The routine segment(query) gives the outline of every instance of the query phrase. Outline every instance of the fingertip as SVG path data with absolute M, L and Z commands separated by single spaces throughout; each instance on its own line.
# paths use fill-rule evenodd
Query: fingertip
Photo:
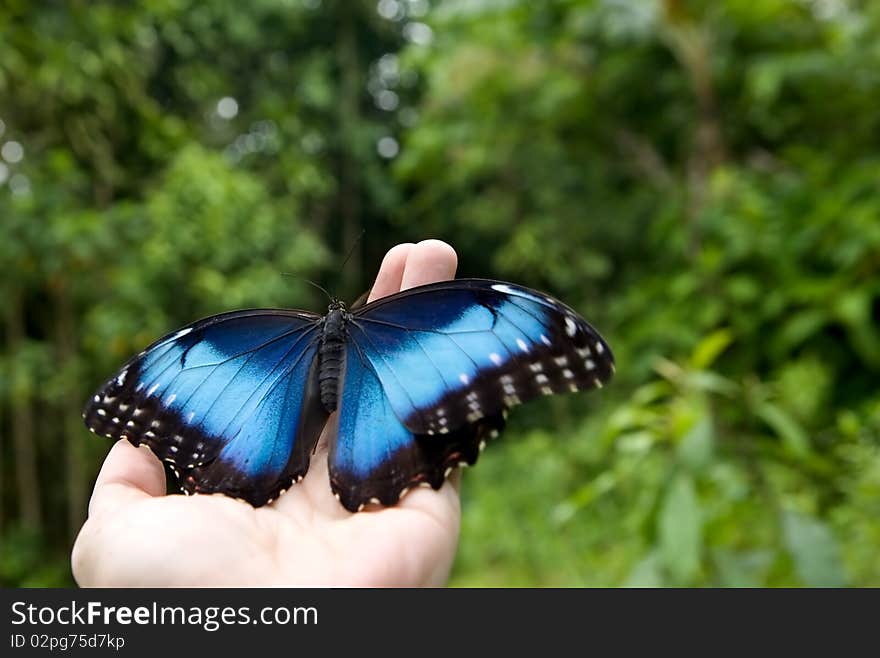
M 146 446 L 136 447 L 125 439 L 120 439 L 111 448 L 99 472 L 90 504 L 90 515 L 96 507 L 120 503 L 127 499 L 162 496 L 166 489 L 165 473 L 161 463 Z
M 455 275 L 457 267 L 457 254 L 452 246 L 442 240 L 434 239 L 428 239 L 415 244 L 408 254 L 401 283 L 401 290 L 430 283 L 452 279 Z
M 400 288 L 407 260 L 411 251 L 416 245 L 412 243 L 402 243 L 390 248 L 384 257 L 367 302 L 398 292 Z
M 439 239 L 427 239 L 421 241 L 414 246 L 418 251 L 419 256 L 427 261 L 443 266 L 452 272 L 453 276 L 457 266 L 458 259 L 456 250 L 448 243 Z
M 390 248 L 384 257 L 383 262 L 388 261 L 393 261 L 401 259 L 405 262 L 406 256 L 412 248 L 416 246 L 416 243 L 410 242 L 403 242 L 405 243 L 400 243 Z
M 460 498 L 458 489 L 453 482 L 448 478 L 438 490 L 426 487 L 417 487 L 408 492 L 398 503 L 398 507 L 403 509 L 416 510 L 427 514 L 445 526 L 457 528 L 460 516 Z
M 106 459 L 100 476 L 110 479 L 124 480 L 141 487 L 152 487 L 161 483 L 161 490 L 151 491 L 152 495 L 164 494 L 165 474 L 162 464 L 146 444 L 136 446 L 126 439 L 120 439 L 112 447 Z

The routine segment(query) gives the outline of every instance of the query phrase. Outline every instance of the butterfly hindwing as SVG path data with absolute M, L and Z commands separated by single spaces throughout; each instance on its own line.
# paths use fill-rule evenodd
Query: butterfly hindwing
M 92 431 L 113 438 L 125 438 L 135 445 L 147 444 L 158 457 L 172 465 L 185 492 L 222 492 L 261 506 L 306 472 L 310 455 L 327 415 L 320 404 L 317 388 L 316 358 L 319 316 L 284 310 L 252 310 L 228 313 L 202 320 L 159 340 L 127 364 L 97 392 L 85 409 L 84 420 Z
M 418 485 L 429 485 L 436 490 L 441 486 L 449 469 L 462 463 L 473 464 L 477 458 L 481 443 L 497 435 L 504 425 L 503 416 L 499 414 L 466 424 L 439 441 L 434 437 L 415 434 L 401 422 L 391 405 L 381 382 L 372 366 L 356 343 L 350 342 L 346 352 L 342 393 L 339 412 L 331 417 L 329 460 L 331 487 L 345 508 L 355 512 L 370 502 L 393 506 L 407 490 Z
M 415 434 L 445 434 L 513 406 L 542 395 L 600 387 L 613 373 L 613 357 L 607 344 L 589 324 L 566 305 L 542 293 L 523 287 L 498 281 L 463 279 L 424 286 L 373 302 L 354 313 L 349 329 L 352 340 L 358 343 L 377 376 L 396 415 Z

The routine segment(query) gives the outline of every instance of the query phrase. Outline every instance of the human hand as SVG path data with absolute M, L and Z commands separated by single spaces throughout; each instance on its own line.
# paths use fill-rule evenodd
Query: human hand
M 460 515 L 458 491 L 459 473 L 453 472 L 438 492 L 421 488 L 410 492 L 394 507 L 369 506 L 355 515 L 346 511 L 330 492 L 327 459 L 327 437 L 322 435 L 305 478 L 271 504 L 259 508 L 223 495 L 166 495 L 164 467 L 147 447 L 136 448 L 123 438 L 112 447 L 98 476 L 89 506 L 89 515 L 74 544 L 71 558 L 74 577 L 79 585 L 121 587 L 188 586 L 441 586 L 446 582 L 457 544 Z M 457 263 L 455 251 L 442 241 L 430 240 L 415 244 L 401 244 L 387 252 L 370 295 L 370 301 L 415 286 L 453 278 Z

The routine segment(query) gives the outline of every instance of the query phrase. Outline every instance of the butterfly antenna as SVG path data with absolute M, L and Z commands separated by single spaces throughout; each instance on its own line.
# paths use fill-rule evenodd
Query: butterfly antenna
M 328 299 L 331 303 L 334 299 L 332 295 L 324 288 L 318 284 L 310 280 L 295 274 L 284 272 L 280 272 L 284 276 L 289 276 L 298 280 L 303 281 L 311 285 L 325 294 Z
M 312 281 L 307 279 L 302 279 L 307 283 L 311 285 L 324 293 L 328 299 L 331 303 L 335 298 L 324 288 L 318 284 Z
M 354 253 L 356 248 L 357 248 L 366 232 L 363 228 L 360 233 L 353 243 L 341 265 L 340 270 L 344 268 L 345 265 Z

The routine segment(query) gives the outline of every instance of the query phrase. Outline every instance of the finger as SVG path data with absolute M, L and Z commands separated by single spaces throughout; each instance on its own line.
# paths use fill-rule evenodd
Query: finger
M 457 253 L 448 243 L 434 239 L 429 239 L 409 246 L 400 284 L 400 291 L 420 285 L 451 279 L 455 276 L 457 265 Z M 460 476 L 455 468 L 448 479 L 449 484 L 441 488 L 439 499 L 445 501 L 450 509 L 457 509 L 458 505 L 457 495 L 460 487 Z M 405 507 L 421 508 L 425 505 L 434 505 L 438 499 L 438 495 L 432 495 L 426 491 L 415 490 L 405 497 L 403 503 Z
M 401 290 L 454 278 L 457 267 L 457 254 L 449 244 L 434 238 L 417 243 L 409 252 L 401 283 Z M 409 493 L 402 501 L 402 507 L 422 510 L 434 514 L 441 510 L 449 520 L 457 519 L 459 511 L 460 469 L 454 469 L 439 492 L 432 492 L 420 488 Z
M 401 282 L 401 290 L 425 284 L 447 280 L 454 277 L 457 266 L 457 255 L 454 249 L 448 244 L 439 240 L 425 240 L 413 246 L 408 253 L 406 263 Z
M 408 255 L 415 245 L 411 243 L 403 243 L 395 246 L 386 253 L 369 296 L 368 302 L 395 293 L 399 291 Z
M 165 494 L 166 486 L 164 469 L 159 461 L 147 447 L 136 448 L 125 439 L 121 439 L 110 450 L 98 475 L 89 506 L 89 514 L 94 515 L 100 512 L 105 512 L 131 503 Z
M 425 509 L 436 504 L 438 495 L 450 512 L 458 513 L 459 499 L 461 487 L 462 469 L 457 467 L 452 470 L 441 487 L 438 491 L 425 487 L 416 487 L 401 499 L 401 506 L 416 509 Z M 380 509 L 377 505 L 376 509 Z
M 424 515 L 434 519 L 438 527 L 444 528 L 444 532 L 452 532 L 456 538 L 460 521 L 460 497 L 458 489 L 448 480 L 437 490 L 425 487 L 419 487 L 411 491 L 399 501 L 397 507 L 402 511 L 417 511 Z

